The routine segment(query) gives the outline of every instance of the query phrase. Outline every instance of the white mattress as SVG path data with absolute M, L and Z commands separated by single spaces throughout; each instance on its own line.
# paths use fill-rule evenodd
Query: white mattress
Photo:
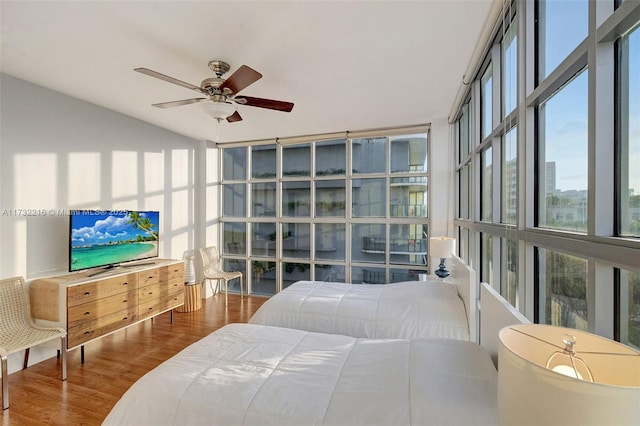
M 255 324 L 269 325 L 318 332 L 370 338 L 402 338 L 435 337 L 469 340 L 469 327 L 464 303 L 458 295 L 456 287 L 449 283 L 436 281 L 424 282 L 404 282 L 385 285 L 352 284 L 312 281 L 299 281 L 273 296 L 258 309 L 249 322 Z
M 127 391 L 104 421 L 104 425 L 312 425 L 496 425 L 497 372 L 485 351 L 475 343 L 444 339 L 358 339 L 351 337 L 248 324 L 230 324 L 185 349 L 144 376 Z

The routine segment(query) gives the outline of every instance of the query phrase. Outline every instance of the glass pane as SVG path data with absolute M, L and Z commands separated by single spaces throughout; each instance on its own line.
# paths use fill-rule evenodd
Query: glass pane
M 538 81 L 542 81 L 586 38 L 588 30 L 588 0 L 542 0 L 537 2 L 538 8 L 538 30 L 537 34 L 538 42 Z
M 253 294 L 268 295 L 272 295 L 276 293 L 276 262 L 258 261 L 251 261 L 252 274 L 251 275 L 251 291 Z
M 386 169 L 386 157 L 387 159 L 386 147 L 387 137 L 372 138 L 353 139 L 351 143 L 352 149 L 352 174 L 377 173 L 385 173 Z
M 300 263 L 282 262 L 282 287 L 283 289 L 287 287 L 295 282 L 300 281 L 306 281 L 310 280 L 311 272 L 310 263 Z
M 502 175 L 501 218 L 503 223 L 512 224 L 516 224 L 517 216 L 518 165 L 517 150 L 517 128 L 513 128 L 503 137 L 502 154 Z
M 587 262 L 583 259 L 546 249 L 539 248 L 538 261 L 539 290 L 541 293 L 539 298 L 540 306 L 540 322 L 587 331 Z
M 481 269 L 480 271 L 481 275 L 480 280 L 485 283 L 492 284 L 493 282 L 493 238 L 491 235 L 482 233 L 481 236 Z
M 633 236 L 640 237 L 640 99 L 640 28 L 637 28 L 629 34 L 621 39 L 620 92 L 620 116 L 621 128 L 618 170 L 620 185 L 619 191 L 620 195 L 620 234 L 624 236 Z
M 505 34 L 502 43 L 502 108 L 503 118 L 513 111 L 517 104 L 517 74 L 518 70 L 517 63 L 517 21 L 513 20 Z
M 251 213 L 253 217 L 275 217 L 276 213 L 276 182 L 271 183 L 257 183 L 251 185 L 252 191 L 252 211 Z
M 491 133 L 493 128 L 492 121 L 492 66 L 489 65 L 481 80 L 481 134 L 483 140 Z
M 492 152 L 492 147 L 489 147 L 482 151 L 481 156 L 482 169 L 481 174 L 481 220 L 486 221 L 492 221 L 493 219 L 492 215 L 493 193 Z
M 390 217 L 417 217 L 426 218 L 428 215 L 427 200 L 428 202 L 427 191 L 427 176 L 408 176 L 406 177 L 393 177 L 390 181 Z
M 256 179 L 275 178 L 276 174 L 276 145 L 265 145 L 263 146 L 254 146 L 251 148 L 252 156 L 251 158 L 252 162 L 252 178 Z
M 222 184 L 223 196 L 223 216 L 230 217 L 246 217 L 246 184 Z
M 346 139 L 337 139 L 328 141 L 316 142 L 315 147 L 316 147 L 315 172 L 315 176 L 341 175 L 345 175 L 346 165 Z
M 518 262 L 518 242 L 514 240 L 501 240 L 502 244 L 501 257 L 501 277 L 500 294 L 510 303 L 515 307 L 518 307 L 517 303 L 518 281 L 518 270 L 517 266 Z
M 386 245 L 385 224 L 354 224 L 352 232 L 352 260 L 355 261 L 386 263 Z
M 588 162 L 587 72 L 585 71 L 539 107 L 539 150 L 540 154 L 538 167 L 539 183 L 539 226 L 544 227 L 585 232 L 587 224 Z
M 341 223 L 320 223 L 315 225 L 315 259 L 334 260 L 345 260 L 345 224 Z
M 410 281 L 420 281 L 420 275 L 424 275 L 428 272 L 423 270 L 407 269 L 390 269 L 390 283 L 394 283 Z
M 620 269 L 620 342 L 640 349 L 640 273 Z
M 246 255 L 246 223 L 231 223 L 227 222 L 223 224 L 223 254 Z
M 303 144 L 299 145 L 284 146 L 282 149 L 282 161 L 283 177 L 310 176 L 311 158 L 311 144 Z
M 310 224 L 306 223 L 282 223 L 282 232 L 283 244 L 282 251 L 283 257 L 300 258 L 310 259 L 310 249 L 311 245 Z
M 315 217 L 345 217 L 345 180 L 328 180 L 326 181 L 316 181 L 316 206 Z
M 245 260 L 235 259 L 223 259 L 223 270 L 231 272 L 238 271 L 242 272 L 244 277 L 246 277 L 246 264 Z M 240 285 L 240 279 L 235 279 L 228 282 L 228 288 L 229 292 L 240 293 L 241 290 Z M 246 285 L 243 290 L 246 291 Z
M 345 267 L 341 265 L 317 264 L 315 267 L 315 280 L 319 281 L 334 282 L 346 282 L 345 271 Z
M 381 178 L 379 179 L 356 179 L 352 180 L 352 211 L 353 217 L 385 217 L 387 204 L 386 199 L 386 179 Z
M 460 168 L 459 177 L 460 186 L 459 193 L 460 198 L 459 203 L 459 217 L 463 219 L 470 219 L 470 171 L 469 173 L 470 167 L 468 164 Z
M 252 223 L 253 234 L 251 255 L 254 256 L 268 257 L 275 256 L 276 252 L 276 223 Z
M 222 162 L 223 180 L 246 180 L 247 154 L 247 147 L 239 147 L 237 148 L 226 148 L 222 149 Z
M 310 217 L 310 191 L 311 183 L 308 181 L 296 182 L 282 182 L 282 216 L 287 217 Z
M 419 224 L 393 224 L 390 228 L 390 262 L 398 264 L 421 265 L 427 266 L 427 251 L 428 243 L 427 226 Z
M 355 284 L 387 284 L 385 268 L 365 267 L 367 268 L 359 267 L 352 267 L 352 278 L 351 282 Z
M 459 162 L 461 162 L 469 155 L 470 149 L 470 130 L 469 126 L 470 120 L 470 107 L 468 102 L 462 108 L 462 113 L 461 117 L 459 121 L 459 137 L 460 141 L 459 154 Z
M 427 171 L 427 134 L 414 134 L 412 135 L 395 136 L 391 138 L 390 157 L 391 173 L 403 172 L 422 172 Z

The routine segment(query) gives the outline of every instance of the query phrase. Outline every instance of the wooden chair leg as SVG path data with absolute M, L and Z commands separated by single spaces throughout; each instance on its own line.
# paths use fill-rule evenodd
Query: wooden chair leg
M 0 361 L 1 365 L 2 383 L 3 408 L 3 411 L 9 407 L 8 384 L 8 370 L 7 363 L 8 365 L 8 360 L 7 356 L 2 356 Z
M 23 369 L 27 369 L 28 365 L 28 361 L 29 357 L 30 348 L 27 348 L 25 351 L 23 367 Z
M 66 351 L 67 345 L 67 338 L 68 337 L 65 336 L 61 337 L 61 350 L 60 348 L 61 358 L 62 379 L 64 382 L 67 378 L 67 349 Z

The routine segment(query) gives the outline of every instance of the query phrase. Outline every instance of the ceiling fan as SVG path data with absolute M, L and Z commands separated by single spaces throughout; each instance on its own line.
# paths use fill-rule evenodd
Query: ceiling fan
M 198 86 L 188 83 L 146 68 L 134 68 L 135 71 L 190 89 L 205 96 L 197 98 L 158 103 L 151 105 L 158 108 L 168 108 L 201 102 L 206 112 L 214 117 L 219 122 L 225 119 L 229 122 L 236 122 L 242 120 L 235 104 L 250 106 L 287 112 L 291 111 L 294 105 L 290 102 L 239 95 L 238 93 L 261 78 L 262 74 L 245 65 L 240 66 L 228 79 L 223 79 L 222 75 L 229 71 L 230 67 L 225 61 L 213 60 L 208 63 L 209 69 L 215 73 L 216 77 L 207 78 Z

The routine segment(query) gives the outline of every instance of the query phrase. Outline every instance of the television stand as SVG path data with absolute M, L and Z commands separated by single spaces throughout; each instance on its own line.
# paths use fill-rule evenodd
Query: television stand
M 67 332 L 67 350 L 80 348 L 86 344 L 99 338 L 174 309 L 184 304 L 184 262 L 180 260 L 166 259 L 156 259 L 153 265 L 127 264 L 127 269 L 111 268 L 113 275 L 90 278 L 87 271 L 33 280 L 29 288 L 31 304 L 36 322 L 40 325 L 63 327 Z

